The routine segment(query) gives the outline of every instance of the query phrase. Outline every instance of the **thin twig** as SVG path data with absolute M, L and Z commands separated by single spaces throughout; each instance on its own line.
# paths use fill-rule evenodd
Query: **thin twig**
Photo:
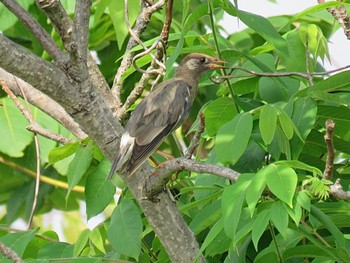
M 39 134 L 45 137 L 60 143 L 65 144 L 69 142 L 71 142 L 74 140 L 65 137 L 61 135 L 55 133 L 49 130 L 43 128 L 38 124 L 35 122 L 30 113 L 22 104 L 16 96 L 8 86 L 6 82 L 1 78 L 0 79 L 0 84 L 5 92 L 13 101 L 17 107 L 28 121 L 29 121 L 30 125 L 26 128 L 31 131 Z
M 4 158 L 0 156 L 0 163 L 2 163 L 25 174 L 34 178 L 36 178 L 36 173 L 26 168 Z M 64 189 L 68 189 L 68 184 L 64 182 L 42 175 L 40 175 L 40 179 L 41 181 L 50 185 Z M 73 187 L 72 191 L 80 193 L 84 193 L 85 189 L 84 187 L 80 186 L 77 186 Z
M 122 103 L 120 99 L 120 95 L 121 89 L 123 85 L 122 77 L 125 72 L 130 68 L 134 54 L 134 53 L 129 51 L 138 44 L 134 38 L 130 37 L 126 48 L 125 54 L 122 60 L 119 68 L 114 79 L 112 90 L 113 95 L 117 103 L 117 108 L 121 107 Z M 153 13 L 162 8 L 165 3 L 165 0 L 160 0 L 155 3 L 151 2 L 141 1 L 141 11 L 132 30 L 135 35 L 140 36 L 147 26 Z
M 199 144 L 200 138 L 205 128 L 205 117 L 203 112 L 199 112 L 199 122 L 198 127 L 193 137 L 185 155 L 185 159 L 186 158 L 190 159 L 196 148 Z
M 315 235 L 326 247 L 331 247 L 329 243 L 315 230 L 317 229 L 314 229 L 303 220 L 300 221 L 302 225 L 303 225 L 309 230 L 311 234 Z
M 36 176 L 34 194 L 32 208 L 28 221 L 28 225 L 27 230 L 31 229 L 32 224 L 37 204 L 38 196 L 39 196 L 40 180 L 41 167 L 40 158 L 40 148 L 37 133 L 34 132 L 34 140 L 36 152 Z M 26 103 L 26 109 L 29 114 L 30 119 L 30 123 L 34 123 L 34 119 L 27 99 L 25 93 L 24 93 L 22 88 L 16 83 L 21 92 L 21 94 Z
M 160 78 L 164 75 L 165 67 L 159 67 L 158 61 L 161 60 L 163 65 L 165 64 L 165 59 L 166 55 L 165 53 L 169 35 L 169 31 L 172 19 L 172 10 L 173 0 L 168 1 L 166 13 L 166 22 L 163 26 L 162 31 L 160 35 L 160 40 L 155 42 L 151 48 L 142 53 L 147 54 L 152 51 L 152 49 L 156 48 L 156 52 L 155 54 L 156 60 L 152 60 L 151 64 L 148 69 L 144 73 L 138 83 L 129 95 L 126 100 L 124 104 L 117 112 L 117 117 L 120 122 L 124 123 L 127 116 L 127 111 L 135 102 L 141 95 L 152 75 L 152 74 L 156 74 L 156 78 L 152 86 L 154 86 L 159 82 Z M 131 59 L 133 63 L 138 56 L 138 55 Z
M 0 242 L 0 253 L 6 258 L 10 260 L 15 263 L 24 263 L 24 261 L 19 257 L 17 253 L 10 248 L 6 246 L 5 245 L 4 243 Z
M 255 76 L 276 77 L 282 77 L 297 76 L 302 77 L 306 79 L 308 79 L 308 75 L 315 76 L 320 76 L 327 75 L 350 68 L 350 64 L 339 68 L 327 71 L 321 72 L 306 73 L 300 72 L 258 72 L 239 66 L 232 66 L 227 76 L 216 76 L 212 78 L 210 80 L 216 84 L 219 84 L 223 82 L 227 79 L 234 78 L 248 77 Z M 249 73 L 248 75 L 237 75 L 231 76 L 230 74 L 235 70 L 240 70 Z
M 305 47 L 306 59 L 305 57 L 306 61 L 306 69 L 307 79 L 310 86 L 314 85 L 313 84 L 313 82 L 312 75 L 310 73 L 310 60 L 309 43 L 309 39 L 308 34 L 306 34 L 305 39 Z
M 213 4 L 211 0 L 208 2 L 209 15 L 212 29 L 212 33 L 213 35 L 216 48 L 217 51 L 219 55 L 219 58 L 222 59 L 221 51 L 220 48 L 217 37 L 215 24 L 214 21 L 213 7 L 212 4 Z M 233 90 L 232 86 L 228 79 L 226 79 L 226 81 L 230 94 L 235 101 L 236 95 Z M 222 69 L 223 75 L 226 76 L 226 70 L 224 69 Z M 235 102 L 235 106 L 237 110 L 238 111 L 239 111 L 238 106 Z
M 333 177 L 333 171 L 334 163 L 335 151 L 333 141 L 333 137 L 335 124 L 331 119 L 327 120 L 325 124 L 326 126 L 326 133 L 324 137 L 325 143 L 327 147 L 327 153 L 326 164 L 323 176 L 323 178 L 327 180 L 331 180 Z
M 25 27 L 27 27 L 38 40 L 42 46 L 55 61 L 62 61 L 66 57 L 62 50 L 58 46 L 50 36 L 33 17 L 33 16 L 26 11 L 26 10 L 15 1 L 11 0 L 1 0 L 2 3 L 23 23 Z
M 10 232 L 14 232 L 19 233 L 27 231 L 25 230 L 19 229 L 11 227 L 0 226 L 0 230 L 3 231 Z M 35 236 L 44 240 L 51 242 L 59 242 L 59 240 L 52 238 L 48 237 L 50 236 L 46 236 L 36 233 L 35 232 Z

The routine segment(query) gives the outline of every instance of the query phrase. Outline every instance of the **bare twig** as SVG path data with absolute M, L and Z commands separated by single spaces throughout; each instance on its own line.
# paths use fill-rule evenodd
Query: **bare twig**
M 333 141 L 333 137 L 335 124 L 331 119 L 327 120 L 325 124 L 326 126 L 326 133 L 324 137 L 325 143 L 327 147 L 327 153 L 326 164 L 323 176 L 323 178 L 327 180 L 331 180 L 333 177 L 333 173 L 334 159 L 335 151 Z
M 64 54 L 50 36 L 33 17 L 32 15 L 31 15 L 15 1 L 11 0 L 0 0 L 10 11 L 14 13 L 39 41 L 42 46 L 50 55 L 56 62 L 62 61 L 66 58 L 65 54 Z
M 34 194 L 32 208 L 28 221 L 28 230 L 31 228 L 37 204 L 38 196 L 39 196 L 40 180 L 41 167 L 40 158 L 40 150 L 38 137 L 36 132 L 34 132 L 34 138 L 36 153 L 36 176 Z M 34 123 L 34 119 L 27 99 L 25 94 L 20 86 L 16 83 L 17 84 L 26 103 L 26 110 L 29 114 L 30 120 L 29 118 L 30 123 Z M 7 89 L 9 89 L 8 86 Z M 14 97 L 12 98 L 14 98 L 18 98 Z
M 5 257 L 15 263 L 24 263 L 24 262 L 17 254 L 17 253 L 10 248 L 6 246 L 1 242 L 0 243 L 0 253 Z
M 122 60 L 117 72 L 113 83 L 112 92 L 114 97 L 117 102 L 117 108 L 121 107 L 120 95 L 121 89 L 123 85 L 122 76 L 129 68 L 131 66 L 134 53 L 130 51 L 133 47 L 137 45 L 137 41 L 134 38 L 130 37 L 127 46 L 125 54 Z M 160 0 L 155 3 L 145 1 L 141 1 L 141 11 L 132 30 L 135 35 L 140 36 L 147 26 L 153 13 L 162 8 L 165 3 L 165 0 Z
M 157 51 L 155 55 L 156 60 L 153 59 L 150 66 L 142 76 L 140 80 L 136 86 L 132 91 L 126 100 L 124 104 L 117 112 L 117 117 L 120 122 L 124 123 L 127 116 L 127 111 L 132 104 L 140 97 L 148 82 L 151 78 L 152 74 L 156 74 L 157 75 L 156 79 L 153 84 L 153 86 L 157 84 L 162 76 L 164 75 L 165 68 L 164 64 L 166 55 L 165 52 L 168 40 L 170 27 L 172 19 L 172 12 L 173 0 L 169 0 L 167 5 L 166 16 L 166 21 L 163 26 L 162 31 L 160 35 L 160 40 L 155 42 L 151 47 L 144 52 L 136 56 L 132 59 L 132 63 L 137 59 L 139 55 L 147 54 L 151 52 L 155 47 Z M 159 60 L 162 60 L 163 67 L 159 65 Z
M 313 81 L 312 76 L 310 73 L 310 58 L 309 43 L 309 39 L 308 34 L 306 34 L 305 39 L 305 45 L 306 61 L 306 74 L 309 85 L 311 86 L 313 85 Z
M 229 72 L 226 76 L 216 76 L 211 78 L 211 81 L 217 84 L 223 83 L 227 79 L 234 78 L 249 77 L 254 76 L 275 77 L 279 77 L 298 76 L 307 79 L 311 76 L 317 76 L 330 75 L 330 74 L 350 68 L 350 65 L 345 65 L 347 66 L 340 67 L 336 69 L 322 72 L 305 73 L 301 72 L 258 72 L 239 66 L 232 66 Z M 231 76 L 230 74 L 235 70 L 240 70 L 249 73 L 248 75 L 237 75 Z
M 327 8 L 327 9 L 338 22 L 341 27 L 343 28 L 345 36 L 350 40 L 350 28 L 349 17 L 346 11 L 346 9 L 344 5 L 342 5 L 337 7 L 333 7 Z M 325 3 L 325 0 L 318 0 L 316 1 L 320 4 Z M 336 1 L 340 1 L 342 0 L 338 0 Z
M 36 178 L 36 173 L 26 168 L 4 158 L 0 156 L 0 163 L 2 163 L 25 174 L 34 178 Z M 68 189 L 68 184 L 64 182 L 42 175 L 40 175 L 40 180 L 44 183 L 46 183 L 54 186 L 57 187 L 65 189 Z M 73 187 L 72 191 L 82 193 L 84 193 L 84 187 L 80 186 L 76 186 L 74 187 Z
M 229 168 L 213 164 L 205 163 L 200 163 L 193 160 L 182 157 L 181 158 L 177 158 L 164 163 L 157 171 L 155 176 L 151 176 L 146 183 L 146 193 L 143 193 L 148 197 L 146 198 L 151 198 L 158 193 L 163 189 L 165 184 L 168 182 L 171 175 L 176 172 L 184 170 L 192 172 L 201 173 L 206 173 L 215 175 L 223 177 L 232 181 L 236 181 L 241 174 Z
M 32 117 L 31 113 L 26 109 L 24 107 L 21 102 L 20 102 L 16 96 L 8 86 L 6 82 L 4 82 L 0 77 L 0 85 L 1 85 L 3 89 L 13 101 L 17 107 L 22 113 L 29 122 L 31 124 L 26 128 L 31 131 L 39 134 L 45 137 L 63 144 L 70 142 L 74 141 L 61 135 L 55 133 L 49 130 L 42 128 L 40 125 L 36 123 Z
M 185 155 L 185 158 L 190 159 L 196 148 L 199 144 L 200 138 L 205 128 L 205 117 L 203 112 L 199 112 L 199 122 L 198 127 L 193 137 Z
M 21 79 L 15 76 L 0 68 L 0 79 L 1 77 L 17 97 L 21 95 L 21 91 L 18 87 L 20 86 L 25 94 L 27 98 L 30 103 L 43 111 L 54 119 L 61 123 L 65 127 L 75 136 L 79 139 L 87 138 L 87 135 L 81 130 L 79 126 L 65 110 L 59 104 L 43 93 L 39 91 L 29 84 Z M 44 131 L 35 130 L 37 133 L 42 134 Z M 63 140 L 59 142 L 64 144 Z M 29 126 L 27 129 L 31 128 Z M 56 139 L 52 139 L 56 141 Z

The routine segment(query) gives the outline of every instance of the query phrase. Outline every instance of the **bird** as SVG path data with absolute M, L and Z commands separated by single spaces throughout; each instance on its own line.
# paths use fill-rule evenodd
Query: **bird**
M 198 91 L 198 82 L 201 75 L 205 72 L 212 70 L 224 68 L 225 61 L 220 59 L 203 54 L 197 53 L 192 53 L 184 57 L 176 70 L 175 76 L 156 85 L 131 114 L 121 138 L 119 150 L 110 171 L 108 178 L 111 179 L 116 172 L 131 175 L 138 169 L 159 146 L 171 132 L 179 127 L 187 118 L 194 100 Z

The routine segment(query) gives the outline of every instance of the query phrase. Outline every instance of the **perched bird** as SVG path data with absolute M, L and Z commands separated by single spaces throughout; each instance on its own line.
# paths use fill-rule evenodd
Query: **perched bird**
M 206 71 L 223 68 L 224 61 L 203 54 L 193 53 L 186 56 L 179 65 L 176 71 L 175 77 L 162 82 L 154 87 L 152 91 L 146 96 L 132 113 L 128 122 L 125 127 L 125 131 L 121 139 L 119 151 L 113 164 L 108 178 L 111 179 L 116 171 L 132 175 L 159 146 L 164 140 L 166 136 L 182 124 L 187 118 L 194 100 L 197 94 L 199 77 Z

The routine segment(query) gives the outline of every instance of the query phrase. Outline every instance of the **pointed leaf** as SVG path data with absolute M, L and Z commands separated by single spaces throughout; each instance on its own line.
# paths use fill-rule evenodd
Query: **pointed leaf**
M 237 162 L 244 152 L 246 150 L 252 130 L 253 123 L 253 119 L 250 113 L 244 113 L 238 115 L 231 121 L 227 123 L 219 129 L 216 139 L 215 151 L 219 160 L 223 163 L 229 163 L 233 165 Z
M 280 201 L 278 201 L 274 203 L 270 210 L 271 216 L 271 221 L 272 221 L 274 225 L 286 241 L 288 227 L 289 219 L 288 213 L 284 206 L 284 204 Z
M 68 186 L 69 184 L 67 196 L 68 197 L 73 187 L 77 185 L 87 170 L 90 165 L 93 158 L 93 144 L 91 140 L 86 146 L 82 145 L 78 148 L 74 158 L 69 165 L 67 174 Z
M 247 187 L 246 197 L 246 201 L 248 205 L 248 209 L 251 217 L 253 216 L 255 209 L 257 203 L 260 198 L 262 193 L 266 186 L 266 174 L 267 170 L 265 166 L 264 168 L 263 168 L 257 172 L 248 188 Z
M 257 216 L 253 223 L 252 234 L 252 241 L 254 245 L 256 251 L 258 251 L 258 244 L 259 240 L 266 229 L 268 225 L 270 218 L 270 210 L 266 209 L 265 209 L 257 215 Z
M 262 138 L 265 144 L 267 145 L 271 143 L 273 139 L 275 133 L 277 120 L 277 115 L 278 111 L 277 110 L 273 105 L 267 104 L 266 105 L 262 107 L 260 113 L 259 126 Z
M 128 199 L 123 199 L 119 205 L 114 209 L 111 219 L 111 223 L 107 233 L 108 239 L 111 243 L 112 247 L 116 252 L 126 256 L 129 256 L 133 258 L 137 261 L 141 251 L 141 245 L 142 223 L 141 218 L 140 211 L 136 204 L 132 200 Z
M 209 136 L 214 136 L 217 132 L 219 128 L 229 121 L 233 119 L 233 118 L 237 113 L 234 103 L 232 99 L 227 97 L 221 97 L 212 102 L 206 107 L 204 111 L 205 117 L 205 126 Z
M 277 166 L 272 164 L 268 166 L 266 177 L 266 181 L 267 185 L 272 193 L 278 198 L 284 202 L 292 208 L 292 202 L 296 187 L 297 183 L 297 175 L 293 169 L 287 166 Z
M 108 172 L 110 168 L 110 162 L 105 157 L 100 163 L 96 169 L 88 176 L 85 186 L 86 206 L 86 211 L 88 220 L 89 219 L 97 214 L 102 212 L 111 201 L 115 193 L 115 188 L 111 181 L 107 177 Z

